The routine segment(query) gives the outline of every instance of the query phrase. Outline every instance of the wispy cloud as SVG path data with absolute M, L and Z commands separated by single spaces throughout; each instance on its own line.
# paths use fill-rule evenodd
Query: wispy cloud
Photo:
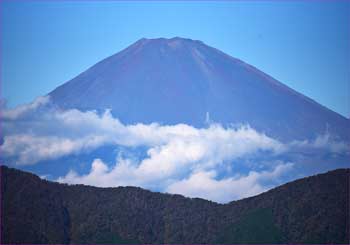
M 6 120 L 7 119 L 17 119 L 17 118 L 25 116 L 25 115 L 34 111 L 38 108 L 49 103 L 49 99 L 50 100 L 48 96 L 44 96 L 42 97 L 38 97 L 31 103 L 21 105 L 13 109 L 4 109 L 2 112 L 2 118 Z
M 334 153 L 339 153 L 350 152 L 350 145 L 347 143 L 338 139 L 327 132 L 325 134 L 317 136 L 314 140 L 292 141 L 289 145 L 290 148 L 312 149 L 321 149 Z

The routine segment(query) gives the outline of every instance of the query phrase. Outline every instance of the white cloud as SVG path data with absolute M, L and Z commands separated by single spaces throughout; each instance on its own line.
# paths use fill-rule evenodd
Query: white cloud
M 162 125 L 155 123 L 126 125 L 114 118 L 109 110 L 99 115 L 96 111 L 83 112 L 75 109 L 61 110 L 50 106 L 49 97 L 41 97 L 31 104 L 10 110 L 5 110 L 3 126 L 4 135 L 0 150 L 3 158 L 13 160 L 17 165 L 35 164 L 41 161 L 55 159 L 73 154 L 88 152 L 107 145 L 122 146 L 131 149 L 141 146 L 146 149 L 146 155 L 136 159 L 131 156 L 127 158 L 118 157 L 116 163 L 111 167 L 99 159 L 95 159 L 88 174 L 82 175 L 72 170 L 57 180 L 61 182 L 76 184 L 84 184 L 104 187 L 132 185 L 195 197 L 200 197 L 221 202 L 225 202 L 257 194 L 267 189 L 275 179 L 292 169 L 293 164 L 289 163 L 273 162 L 263 166 L 264 171 L 250 171 L 247 175 L 231 172 L 235 164 L 242 162 L 250 157 L 262 156 L 274 158 L 290 151 L 302 151 L 306 149 L 319 149 L 336 153 L 349 152 L 349 145 L 343 142 L 338 141 L 327 134 L 318 137 L 314 140 L 296 141 L 289 143 L 282 143 L 255 130 L 248 125 L 244 125 L 233 127 L 224 127 L 219 124 L 210 124 L 205 128 L 196 128 L 186 124 Z M 226 170 L 226 177 L 220 178 L 219 169 L 232 169 Z
M 334 137 L 327 132 L 326 133 L 322 135 L 318 135 L 314 140 L 294 141 L 292 141 L 289 145 L 290 148 L 300 148 L 304 150 L 307 149 L 318 149 L 329 152 L 336 153 L 348 153 L 349 155 L 350 149 L 350 144 L 346 142 L 339 140 L 335 137 Z
M 170 137 L 165 144 L 155 146 L 148 150 L 148 157 L 142 161 L 139 167 L 142 171 L 153 175 L 154 176 L 159 175 L 165 178 L 178 172 L 185 168 L 198 169 L 204 169 L 213 167 L 224 162 L 261 151 L 270 151 L 275 153 L 279 153 L 284 149 L 282 144 L 262 134 L 258 133 L 249 127 L 242 127 L 238 129 L 226 129 L 218 125 L 212 125 L 208 128 L 204 129 L 191 129 L 194 133 Z
M 220 179 L 216 179 L 217 175 L 216 170 L 194 172 L 187 178 L 174 183 L 168 186 L 166 192 L 180 194 L 190 197 L 199 197 L 223 203 L 259 194 L 267 190 L 270 186 L 266 186 L 261 182 L 269 182 L 269 180 L 274 180 L 293 168 L 293 164 L 291 163 L 277 165 L 272 171 L 264 171 L 260 172 L 252 171 L 247 175 L 243 175 L 239 176 Z
M 1 153 L 5 156 L 16 157 L 16 164 L 21 165 L 30 165 L 42 160 L 47 160 L 54 159 L 71 154 L 80 152 L 84 150 L 87 151 L 95 148 L 102 144 L 105 140 L 104 136 L 93 135 L 87 136 L 83 138 L 73 139 L 61 137 L 49 136 L 44 137 L 26 134 L 21 135 L 12 135 L 4 137 L 4 142 L 0 148 Z
M 7 119 L 16 119 L 26 114 L 36 110 L 39 107 L 48 104 L 50 100 L 49 97 L 50 96 L 44 96 L 42 97 L 37 97 L 32 103 L 26 104 L 21 105 L 13 109 L 6 109 L 2 111 L 2 118 L 6 120 Z
M 267 190 L 270 186 L 265 184 L 275 182 L 277 178 L 290 171 L 294 167 L 292 163 L 280 164 L 276 166 L 270 171 L 264 171 L 260 172 L 252 171 L 245 175 L 238 175 L 234 177 L 216 179 L 217 175 L 215 169 L 197 171 L 193 170 L 182 179 L 177 176 L 167 176 L 171 178 L 164 179 L 159 175 L 154 175 L 148 172 L 144 172 L 144 170 L 128 159 L 118 158 L 117 162 L 114 166 L 110 168 L 99 159 L 94 159 L 90 172 L 85 175 L 80 175 L 71 170 L 66 176 L 58 178 L 59 183 L 82 184 L 104 187 L 129 186 L 140 186 L 146 188 L 152 188 L 155 184 L 159 187 L 161 187 L 160 191 L 176 194 L 180 194 L 190 197 L 199 197 L 217 202 L 224 203 L 234 200 L 255 195 Z
M 119 145 L 129 147 L 145 146 L 149 148 L 147 153 L 149 157 L 140 163 L 142 169 L 151 173 L 166 175 L 171 173 L 177 169 L 176 165 L 184 165 L 199 162 L 205 165 L 216 165 L 223 161 L 262 151 L 278 153 L 284 150 L 284 146 L 279 142 L 275 140 L 257 132 L 248 126 L 242 126 L 238 128 L 225 128 L 215 123 L 206 128 L 199 129 L 185 124 L 170 125 L 147 124 L 124 125 L 118 119 L 114 118 L 108 110 L 101 115 L 94 111 L 83 112 L 75 109 L 62 111 L 50 109 L 33 113 L 26 119 L 7 121 L 4 125 L 5 136 L 4 141 L 0 148 L 5 157 L 16 157 L 16 164 L 34 164 L 40 161 L 53 159 L 72 154 L 77 154 L 83 151 L 89 151 L 105 145 Z M 34 105 L 29 105 L 25 108 L 39 108 L 42 102 L 35 102 Z M 16 113 L 16 120 L 21 113 Z
M 85 175 L 80 175 L 71 169 L 66 176 L 60 177 L 56 180 L 61 183 L 78 184 L 82 184 L 103 187 L 130 186 L 141 186 L 147 184 L 147 178 L 152 176 L 144 176 L 138 172 L 134 164 L 130 159 L 126 159 L 118 158 L 117 162 L 114 166 L 110 168 L 100 159 L 95 159 L 93 162 L 89 173 Z

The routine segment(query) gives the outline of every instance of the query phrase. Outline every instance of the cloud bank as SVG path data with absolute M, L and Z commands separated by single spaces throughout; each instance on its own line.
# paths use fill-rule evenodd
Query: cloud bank
M 245 159 L 270 156 L 274 158 L 291 151 L 299 151 L 305 149 L 319 149 L 335 153 L 349 152 L 349 144 L 337 141 L 329 134 L 321 135 L 314 140 L 296 141 L 288 143 L 283 143 L 255 130 L 248 125 L 243 125 L 232 127 L 226 127 L 210 122 L 206 128 L 197 128 L 184 124 L 171 125 L 149 124 L 139 124 L 126 125 L 112 116 L 111 111 L 107 110 L 101 114 L 94 111 L 88 111 L 84 112 L 76 109 L 62 110 L 51 104 L 49 97 L 40 97 L 30 104 L 21 106 L 15 109 L 2 111 L 4 135 L 0 147 L 1 156 L 7 161 L 11 161 L 18 166 L 30 165 L 60 158 L 67 156 L 88 153 L 105 146 L 117 147 L 121 146 L 132 150 L 141 147 L 145 148 L 145 154 L 141 157 L 123 157 L 121 153 L 113 163 L 107 163 L 97 158 L 92 162 L 90 172 L 84 175 L 72 170 L 64 176 L 59 177 L 57 181 L 73 184 L 84 184 L 104 187 L 132 185 L 165 192 L 181 194 L 192 197 L 200 197 L 220 202 L 225 202 L 261 193 L 274 185 L 274 181 L 293 169 L 294 164 L 289 161 L 276 161 L 270 159 L 267 167 L 240 172 L 236 165 Z
M 176 165 L 183 165 L 194 162 L 200 162 L 207 165 L 214 165 L 226 160 L 230 160 L 260 151 L 278 153 L 284 150 L 284 146 L 278 141 L 257 132 L 248 126 L 242 126 L 238 128 L 225 128 L 218 124 L 213 124 L 206 128 L 198 129 L 188 125 L 182 124 L 162 126 L 156 123 L 145 125 L 147 124 L 124 125 L 118 119 L 114 118 L 108 110 L 101 115 L 94 111 L 83 112 L 75 109 L 62 111 L 54 110 L 38 111 L 28 117 L 24 116 L 40 103 L 34 102 L 35 106 L 24 106 L 17 112 L 7 111 L 3 114 L 5 137 L 0 149 L 4 157 L 16 157 L 16 164 L 34 164 L 40 161 L 57 158 L 71 154 L 77 154 L 83 151 L 88 151 L 106 145 L 119 145 L 129 147 L 145 146 L 150 148 L 147 153 L 148 158 L 143 161 L 144 171 L 157 172 L 161 171 L 163 175 L 173 172 Z M 38 100 L 48 102 L 47 98 Z
M 217 174 L 215 170 L 194 172 L 187 178 L 171 184 L 167 188 L 167 192 L 172 193 L 176 193 L 191 197 L 199 197 L 224 203 L 235 200 L 255 195 L 263 192 L 272 186 L 267 186 L 262 183 L 267 180 L 278 178 L 287 173 L 293 168 L 293 163 L 286 163 L 284 164 L 280 164 L 270 171 L 264 171 L 258 172 L 254 171 L 250 171 L 248 175 L 241 175 L 234 177 L 220 179 L 216 179 Z
M 181 194 L 188 197 L 197 197 L 222 203 L 226 203 L 230 201 L 252 196 L 266 191 L 270 186 L 265 185 L 266 181 L 278 178 L 288 173 L 293 167 L 293 163 L 280 163 L 270 171 L 263 171 L 261 172 L 251 171 L 246 175 L 238 175 L 231 177 L 217 179 L 217 173 L 214 168 L 206 170 L 198 168 L 190 173 L 189 175 L 182 178 L 170 178 L 166 179 L 159 175 L 154 175 L 149 172 L 144 171 L 142 164 L 138 166 L 128 159 L 119 158 L 113 167 L 109 168 L 101 159 L 94 159 L 90 172 L 85 175 L 80 175 L 73 171 L 71 171 L 65 176 L 59 178 L 57 182 L 73 184 L 84 184 L 102 187 L 119 186 L 141 186 L 147 188 L 152 188 L 154 184 L 161 186 L 161 191 L 176 194 Z

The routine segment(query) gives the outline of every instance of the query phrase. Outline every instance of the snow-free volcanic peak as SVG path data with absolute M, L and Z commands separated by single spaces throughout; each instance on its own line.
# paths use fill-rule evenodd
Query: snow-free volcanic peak
M 69 81 L 49 93 L 54 103 L 63 108 L 75 108 L 83 110 L 102 110 L 110 108 L 114 116 L 126 123 L 145 123 L 158 122 L 164 124 L 186 123 L 198 127 L 206 127 L 208 120 L 226 125 L 233 124 L 248 124 L 260 131 L 282 140 L 313 138 L 327 131 L 344 139 L 350 139 L 350 124 L 348 119 L 322 106 L 288 87 L 254 67 L 238 59 L 232 57 L 199 41 L 175 37 L 168 39 L 163 38 L 151 39 L 143 38 L 118 53 L 103 60 Z

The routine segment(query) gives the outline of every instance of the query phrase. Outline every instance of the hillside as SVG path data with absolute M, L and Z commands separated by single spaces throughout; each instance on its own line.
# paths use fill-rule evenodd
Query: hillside
M 228 204 L 219 204 L 201 199 L 193 199 L 175 195 L 156 193 L 133 187 L 101 188 L 79 185 L 70 186 L 46 181 L 32 174 L 1 166 L 2 228 L 2 243 L 54 243 L 58 244 L 69 243 L 75 244 L 94 243 L 203 243 L 344 243 L 349 243 L 349 169 L 340 169 L 291 182 L 254 197 L 232 202 Z

